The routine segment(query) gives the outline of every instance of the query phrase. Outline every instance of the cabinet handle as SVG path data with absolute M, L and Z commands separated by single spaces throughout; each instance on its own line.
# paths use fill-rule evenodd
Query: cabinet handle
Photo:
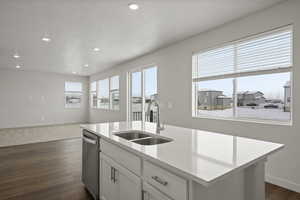
M 94 145 L 98 142 L 95 140 L 91 139 L 84 136 L 83 137 L 82 139 L 87 143 L 89 143 Z
M 164 186 L 168 185 L 168 182 L 162 179 L 157 176 L 152 176 L 151 178 L 157 182 Z
M 146 200 L 150 198 L 146 198 L 147 195 L 147 191 L 143 190 L 142 191 L 142 200 Z
M 114 182 L 114 169 L 115 168 L 111 167 L 111 181 Z
M 113 171 L 114 183 L 116 183 L 117 182 L 116 173 L 117 170 L 114 168 L 113 167 Z

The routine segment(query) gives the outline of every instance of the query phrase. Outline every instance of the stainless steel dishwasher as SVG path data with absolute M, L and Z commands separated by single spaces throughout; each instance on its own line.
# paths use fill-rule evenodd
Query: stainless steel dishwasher
M 98 137 L 95 135 L 85 130 L 83 130 L 82 147 L 82 181 L 84 184 L 87 190 L 91 193 L 94 198 L 98 200 L 99 194 L 99 144 Z

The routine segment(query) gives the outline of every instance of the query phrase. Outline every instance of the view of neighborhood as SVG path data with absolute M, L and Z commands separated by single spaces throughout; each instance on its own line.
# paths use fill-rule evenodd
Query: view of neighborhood
M 289 78 L 289 73 L 286 74 L 266 75 L 257 79 L 258 83 L 249 83 L 245 86 L 246 79 L 239 82 L 239 86 L 243 87 L 246 89 L 254 88 L 256 90 L 242 90 L 238 89 L 236 96 L 236 104 L 235 111 L 237 117 L 251 118 L 286 121 L 290 120 L 291 102 L 291 88 Z M 216 84 L 206 83 L 199 83 L 199 87 L 198 96 L 198 111 L 199 115 L 207 115 L 219 117 L 233 117 L 234 113 L 234 107 L 233 90 L 231 85 L 232 79 L 229 80 L 221 80 L 217 85 L 218 85 L 227 89 L 222 90 L 210 89 L 204 89 L 203 87 L 210 85 L 216 87 Z M 268 88 L 262 85 L 261 85 L 263 78 L 266 78 L 272 80 Z M 281 80 L 278 79 L 280 75 Z M 262 88 L 260 91 L 258 87 Z M 274 85 L 271 85 L 273 81 Z
M 151 106 L 149 114 L 148 112 L 148 108 L 150 100 L 156 99 L 158 98 L 157 91 L 157 67 L 149 67 L 151 68 L 147 68 L 142 71 L 133 72 L 131 76 L 131 80 L 132 84 L 131 93 L 132 94 L 131 99 L 131 106 L 132 120 L 142 120 L 143 110 L 143 94 L 145 99 L 144 106 L 145 120 L 148 121 L 156 121 L 156 108 Z
M 80 108 L 82 95 L 80 94 L 72 93 L 69 93 L 65 94 L 65 107 L 68 108 Z

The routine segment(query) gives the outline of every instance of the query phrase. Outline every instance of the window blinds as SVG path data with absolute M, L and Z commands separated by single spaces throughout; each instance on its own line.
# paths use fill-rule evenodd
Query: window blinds
M 78 82 L 65 82 L 65 92 L 82 92 L 82 83 Z
M 235 46 L 231 45 L 227 46 L 206 52 L 196 55 L 197 71 L 197 75 L 195 76 L 202 77 L 220 75 L 234 72 L 234 47 Z
M 194 71 L 193 72 L 193 78 L 204 78 L 222 75 L 267 70 L 290 67 L 292 66 L 292 30 L 290 29 L 286 30 L 274 32 L 255 38 L 250 39 L 220 48 L 197 54 L 193 56 Z
M 285 67 L 290 67 L 292 64 L 291 58 L 292 52 L 292 31 L 285 31 L 260 38 L 237 44 L 237 69 L 239 72 L 246 71 L 262 70 L 269 69 Z
M 97 82 L 95 81 L 91 83 L 90 86 L 90 91 L 92 92 L 96 92 L 97 86 Z
M 109 80 L 108 78 L 106 79 L 100 80 L 98 83 L 98 96 L 101 98 L 105 98 L 109 97 Z

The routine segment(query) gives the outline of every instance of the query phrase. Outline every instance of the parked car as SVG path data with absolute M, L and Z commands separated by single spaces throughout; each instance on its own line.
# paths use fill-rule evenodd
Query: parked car
M 258 106 L 258 104 L 254 103 L 249 103 L 245 105 L 249 106 Z
M 278 105 L 274 104 L 268 104 L 263 107 L 265 108 L 273 108 L 278 109 L 280 107 Z

